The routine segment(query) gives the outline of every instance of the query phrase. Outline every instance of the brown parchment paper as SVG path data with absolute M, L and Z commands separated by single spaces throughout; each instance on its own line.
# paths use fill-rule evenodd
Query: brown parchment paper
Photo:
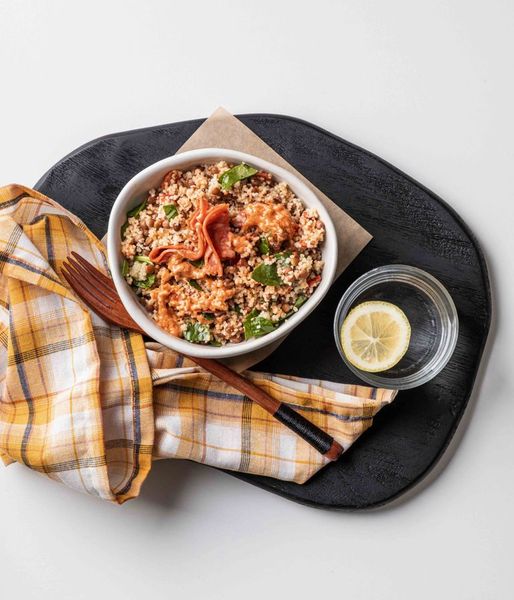
M 327 209 L 334 223 L 338 238 L 338 256 L 337 277 L 341 273 L 366 245 L 371 239 L 371 235 L 260 138 L 240 121 L 225 109 L 220 107 L 199 127 L 176 153 L 202 148 L 224 148 L 248 153 L 268 161 L 293 173 L 301 179 L 317 196 Z M 238 371 L 248 368 L 262 360 L 272 353 L 285 338 L 257 351 L 241 356 L 222 361 Z

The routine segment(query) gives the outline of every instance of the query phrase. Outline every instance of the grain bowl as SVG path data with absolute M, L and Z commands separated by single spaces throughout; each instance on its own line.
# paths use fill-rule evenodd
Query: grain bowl
M 328 213 L 312 191 L 294 175 L 259 158 L 231 150 L 203 149 L 183 153 L 158 162 L 139 173 L 122 189 L 112 209 L 108 232 L 108 255 L 113 280 L 125 306 L 138 325 L 154 339 L 180 352 L 194 356 L 221 358 L 252 352 L 284 336 L 314 309 L 329 288 L 335 273 L 337 257 L 336 234 Z

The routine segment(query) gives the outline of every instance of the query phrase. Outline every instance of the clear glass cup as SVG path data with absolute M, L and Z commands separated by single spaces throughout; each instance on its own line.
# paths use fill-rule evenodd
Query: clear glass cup
M 424 271 L 415 267 L 404 265 L 387 265 L 369 271 L 356 280 L 347 290 L 341 299 L 337 308 L 334 321 L 334 334 L 339 353 L 349 369 L 365 382 L 373 386 L 401 390 L 408 389 L 422 385 L 432 379 L 445 367 L 455 348 L 458 336 L 459 325 L 456 307 L 448 291 L 435 277 Z M 341 344 L 340 331 L 345 318 L 352 308 L 364 301 L 380 300 L 390 302 L 400 307 L 406 315 L 411 325 L 411 337 L 408 350 L 399 363 L 390 369 L 379 373 L 364 372 L 354 366 L 347 360 Z

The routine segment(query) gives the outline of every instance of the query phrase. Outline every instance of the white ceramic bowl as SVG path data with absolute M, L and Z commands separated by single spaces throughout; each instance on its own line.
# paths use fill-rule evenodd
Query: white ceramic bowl
M 154 163 L 133 177 L 120 192 L 112 208 L 109 221 L 107 243 L 109 266 L 118 293 L 127 311 L 138 325 L 152 338 L 175 351 L 192 356 L 217 359 L 235 356 L 254 351 L 274 342 L 287 334 L 312 312 L 326 294 L 334 278 L 337 261 L 337 239 L 334 226 L 325 208 L 313 192 L 295 175 L 264 160 L 241 152 L 226 149 L 206 148 L 181 153 Z M 141 202 L 151 188 L 158 186 L 166 173 L 172 169 L 188 169 L 201 164 L 210 164 L 221 160 L 237 164 L 244 162 L 271 173 L 277 181 L 285 181 L 303 203 L 308 207 L 316 208 L 326 228 L 326 238 L 322 248 L 324 263 L 321 282 L 312 295 L 298 311 L 273 332 L 262 337 L 218 347 L 195 344 L 170 334 L 156 324 L 140 303 L 132 290 L 121 275 L 122 257 L 120 249 L 121 239 L 120 229 L 126 220 L 126 212 Z

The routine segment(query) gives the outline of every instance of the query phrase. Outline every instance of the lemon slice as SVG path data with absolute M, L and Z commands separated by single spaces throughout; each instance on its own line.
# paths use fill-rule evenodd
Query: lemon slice
M 369 301 L 361 304 L 352 309 L 345 319 L 341 328 L 341 341 L 344 353 L 349 362 L 360 370 L 368 372 L 380 372 L 391 368 L 397 364 L 405 354 L 409 346 L 411 331 L 410 324 L 404 312 L 397 306 L 389 302 L 377 301 Z

